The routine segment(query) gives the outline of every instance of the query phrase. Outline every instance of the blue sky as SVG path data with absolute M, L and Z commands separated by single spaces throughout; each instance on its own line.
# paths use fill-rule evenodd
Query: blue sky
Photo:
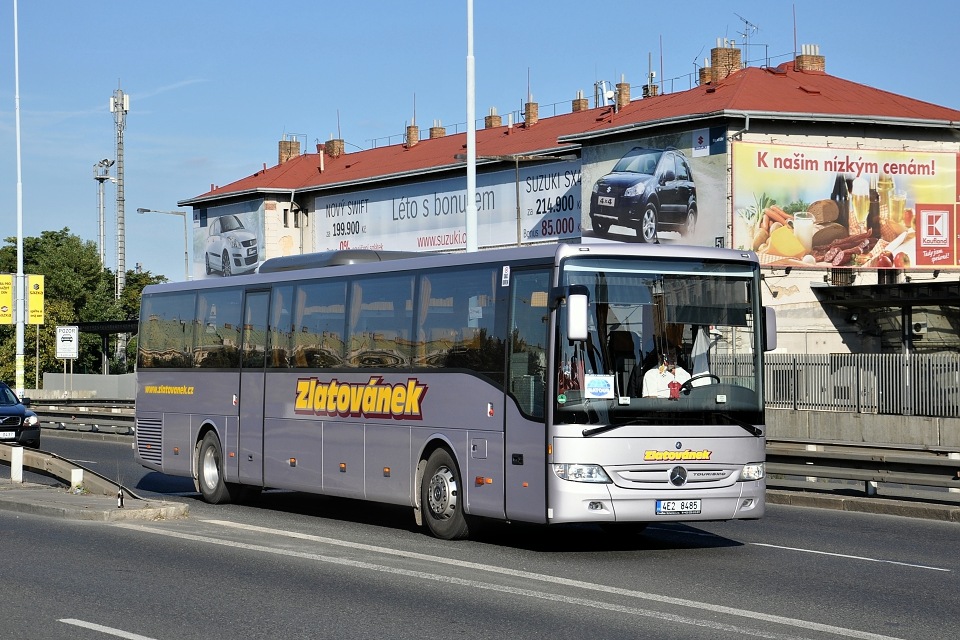
M 86 240 L 98 240 L 97 185 L 92 167 L 103 158 L 114 159 L 114 121 L 107 100 L 120 87 L 131 99 L 125 134 L 126 263 L 177 280 L 183 277 L 183 223 L 176 216 L 136 213 L 137 207 L 175 211 L 177 203 L 277 163 L 277 143 L 285 135 L 299 137 L 309 151 L 332 135 L 344 138 L 348 152 L 401 141 L 401 135 L 414 116 L 423 133 L 438 119 L 451 132 L 465 130 L 466 1 L 452 0 L 330 2 L 318 0 L 166 0 L 159 2 L 18 0 L 23 219 L 26 237 L 66 227 Z M 566 110 L 579 89 L 592 98 L 594 82 L 628 80 L 638 98 L 651 61 L 665 92 L 690 89 L 695 71 L 720 36 L 740 42 L 750 33 L 746 57 L 753 66 L 791 60 L 795 45 L 818 44 L 831 75 L 947 107 L 960 108 L 955 56 L 960 3 L 943 1 L 727 1 L 585 3 L 578 0 L 474 0 L 476 114 L 480 119 L 494 106 L 501 115 L 520 109 L 529 89 L 543 117 Z M 6 238 L 17 234 L 13 0 L 0 0 L 0 221 Z M 105 186 L 106 266 L 116 268 L 115 187 Z

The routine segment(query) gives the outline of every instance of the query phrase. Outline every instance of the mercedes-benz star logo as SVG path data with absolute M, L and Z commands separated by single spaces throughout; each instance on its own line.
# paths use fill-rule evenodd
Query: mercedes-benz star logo
M 685 484 L 687 477 L 687 471 L 684 467 L 678 466 L 671 469 L 669 476 L 670 482 L 674 485 L 679 487 Z

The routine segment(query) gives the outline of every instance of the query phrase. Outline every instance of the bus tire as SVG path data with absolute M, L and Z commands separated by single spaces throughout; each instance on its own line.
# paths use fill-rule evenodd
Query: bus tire
M 201 494 L 204 500 L 211 504 L 222 504 L 231 502 L 231 495 L 224 480 L 224 472 L 222 450 L 219 440 L 215 432 L 209 431 L 202 440 L 199 447 L 197 465 L 198 482 Z
M 463 506 L 464 497 L 460 473 L 451 455 L 446 449 L 441 448 L 436 450 L 429 456 L 420 485 L 420 493 L 422 517 L 432 535 L 443 540 L 456 540 L 466 538 L 469 530 Z

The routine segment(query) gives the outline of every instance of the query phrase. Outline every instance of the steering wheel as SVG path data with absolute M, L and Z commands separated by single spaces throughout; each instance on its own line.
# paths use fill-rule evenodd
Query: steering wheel
M 710 373 L 706 373 L 702 374 L 699 374 L 692 377 L 685 381 L 681 386 L 680 391 L 688 396 L 693 387 L 693 382 L 697 380 L 706 378 L 714 380 L 716 384 L 720 384 L 721 380 L 717 375 Z

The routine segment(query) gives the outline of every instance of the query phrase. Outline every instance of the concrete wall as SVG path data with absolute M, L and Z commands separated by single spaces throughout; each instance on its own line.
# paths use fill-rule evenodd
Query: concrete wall
M 809 440 L 823 443 L 832 442 L 907 445 L 917 445 L 949 448 L 960 452 L 960 419 L 915 416 L 862 414 L 819 411 L 804 411 L 788 409 L 768 409 L 766 413 L 768 429 L 767 439 L 792 439 Z
M 24 389 L 24 396 L 36 400 L 49 399 L 84 398 L 96 398 L 108 400 L 134 400 L 136 395 L 136 373 L 117 375 L 83 374 L 67 375 L 56 373 L 43 373 L 43 389 L 36 390 Z

